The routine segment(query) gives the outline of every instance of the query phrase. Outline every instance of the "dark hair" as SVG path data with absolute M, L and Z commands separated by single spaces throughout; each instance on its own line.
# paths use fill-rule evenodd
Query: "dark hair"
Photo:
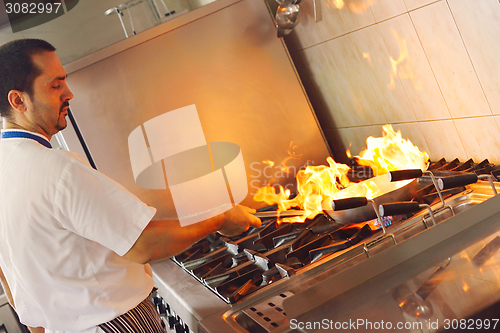
M 9 91 L 16 90 L 28 93 L 31 97 L 33 94 L 33 82 L 36 77 L 41 74 L 40 69 L 36 67 L 32 60 L 32 56 L 36 54 L 48 51 L 55 51 L 55 47 L 43 40 L 37 39 L 21 39 L 8 42 L 0 46 L 0 115 L 3 117 L 9 117 L 11 112 L 11 107 L 8 98 Z

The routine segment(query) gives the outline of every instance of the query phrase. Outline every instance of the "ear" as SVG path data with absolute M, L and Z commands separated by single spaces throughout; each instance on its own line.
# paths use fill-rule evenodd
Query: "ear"
M 27 109 L 27 103 L 26 105 L 27 99 L 27 94 L 17 90 L 10 90 L 8 94 L 8 99 L 11 106 L 16 110 L 22 113 L 24 113 Z

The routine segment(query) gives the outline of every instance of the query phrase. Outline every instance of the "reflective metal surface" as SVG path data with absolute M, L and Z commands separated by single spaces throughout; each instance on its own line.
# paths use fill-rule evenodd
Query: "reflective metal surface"
M 277 9 L 276 18 L 277 26 L 280 28 L 285 30 L 294 28 L 299 22 L 300 14 L 300 6 L 292 0 L 287 0 L 280 4 Z
M 310 160 L 322 164 L 330 154 L 322 133 L 282 41 L 276 39 L 273 21 L 263 1 L 246 0 L 237 2 L 141 43 L 132 45 L 118 53 L 71 72 L 67 81 L 75 96 L 71 109 L 99 170 L 117 181 L 150 205 L 158 209 L 157 218 L 177 218 L 169 190 L 145 190 L 134 183 L 128 148 L 128 137 L 133 130 L 155 116 L 195 103 L 207 142 L 232 142 L 241 148 L 249 186 L 249 194 L 243 205 L 256 206 L 251 197 L 266 182 L 274 181 L 288 187 L 294 187 L 296 172 Z M 291 142 L 300 149 L 307 150 L 307 155 L 295 154 L 292 159 L 288 152 Z M 289 173 L 282 172 L 280 163 L 288 158 Z M 69 135 L 66 139 L 71 150 L 76 138 Z M 263 160 L 274 160 L 279 167 L 270 167 Z M 223 1 L 218 1 L 205 8 Z
M 350 253 L 338 252 L 307 267 L 289 279 L 275 282 L 271 288 L 255 293 L 252 297 L 216 313 L 200 322 L 203 332 L 220 332 L 247 332 L 242 326 L 249 326 L 249 316 L 244 316 L 254 304 L 260 304 L 280 293 L 287 292 L 294 294 L 283 300 L 283 307 L 289 321 L 272 330 L 262 331 L 281 332 L 291 332 L 297 323 L 320 322 L 325 319 L 334 323 L 360 319 L 373 322 L 410 323 L 424 323 L 428 325 L 437 320 L 444 324 L 444 319 L 463 318 L 500 299 L 500 269 L 495 260 L 500 260 L 499 248 L 500 214 L 497 208 L 500 203 L 500 196 L 492 197 L 492 190 L 488 182 L 483 181 L 470 186 L 463 192 L 447 200 L 457 215 L 451 216 L 451 209 L 444 209 L 436 214 L 437 225 L 423 223 L 424 213 L 388 230 L 394 235 L 397 244 L 389 237 L 353 248 L 348 249 Z M 370 328 L 363 327 L 352 332 L 371 332 Z M 481 267 L 474 266 L 474 262 L 483 263 Z M 477 276 L 476 280 L 468 278 L 471 274 Z M 422 332 L 411 328 L 406 332 Z M 313 329 L 303 329 L 308 332 L 321 331 Z M 371 257 L 367 261 L 367 249 Z

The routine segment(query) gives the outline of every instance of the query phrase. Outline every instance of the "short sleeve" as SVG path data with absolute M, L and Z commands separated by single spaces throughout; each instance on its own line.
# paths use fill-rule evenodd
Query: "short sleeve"
M 131 248 L 156 213 L 156 209 L 148 206 L 118 183 L 87 165 L 75 159 L 70 159 L 61 174 L 55 193 L 54 217 L 61 223 L 61 227 L 90 240 L 97 242 L 122 256 Z

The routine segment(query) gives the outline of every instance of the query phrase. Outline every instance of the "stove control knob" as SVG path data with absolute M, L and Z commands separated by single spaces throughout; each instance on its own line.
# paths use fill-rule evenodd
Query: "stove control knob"
M 157 305 L 157 309 L 160 315 L 163 316 L 167 315 L 166 307 L 165 306 L 163 302 L 161 302 Z
M 168 324 L 170 329 L 173 330 L 177 323 L 177 320 L 175 316 L 169 316 L 168 319 Z
M 172 313 L 172 311 L 169 304 L 165 302 L 164 301 L 165 308 L 166 306 L 166 311 L 167 315 L 171 315 Z
M 184 333 L 184 326 L 182 324 L 178 323 L 175 326 L 175 332 L 178 333 Z

